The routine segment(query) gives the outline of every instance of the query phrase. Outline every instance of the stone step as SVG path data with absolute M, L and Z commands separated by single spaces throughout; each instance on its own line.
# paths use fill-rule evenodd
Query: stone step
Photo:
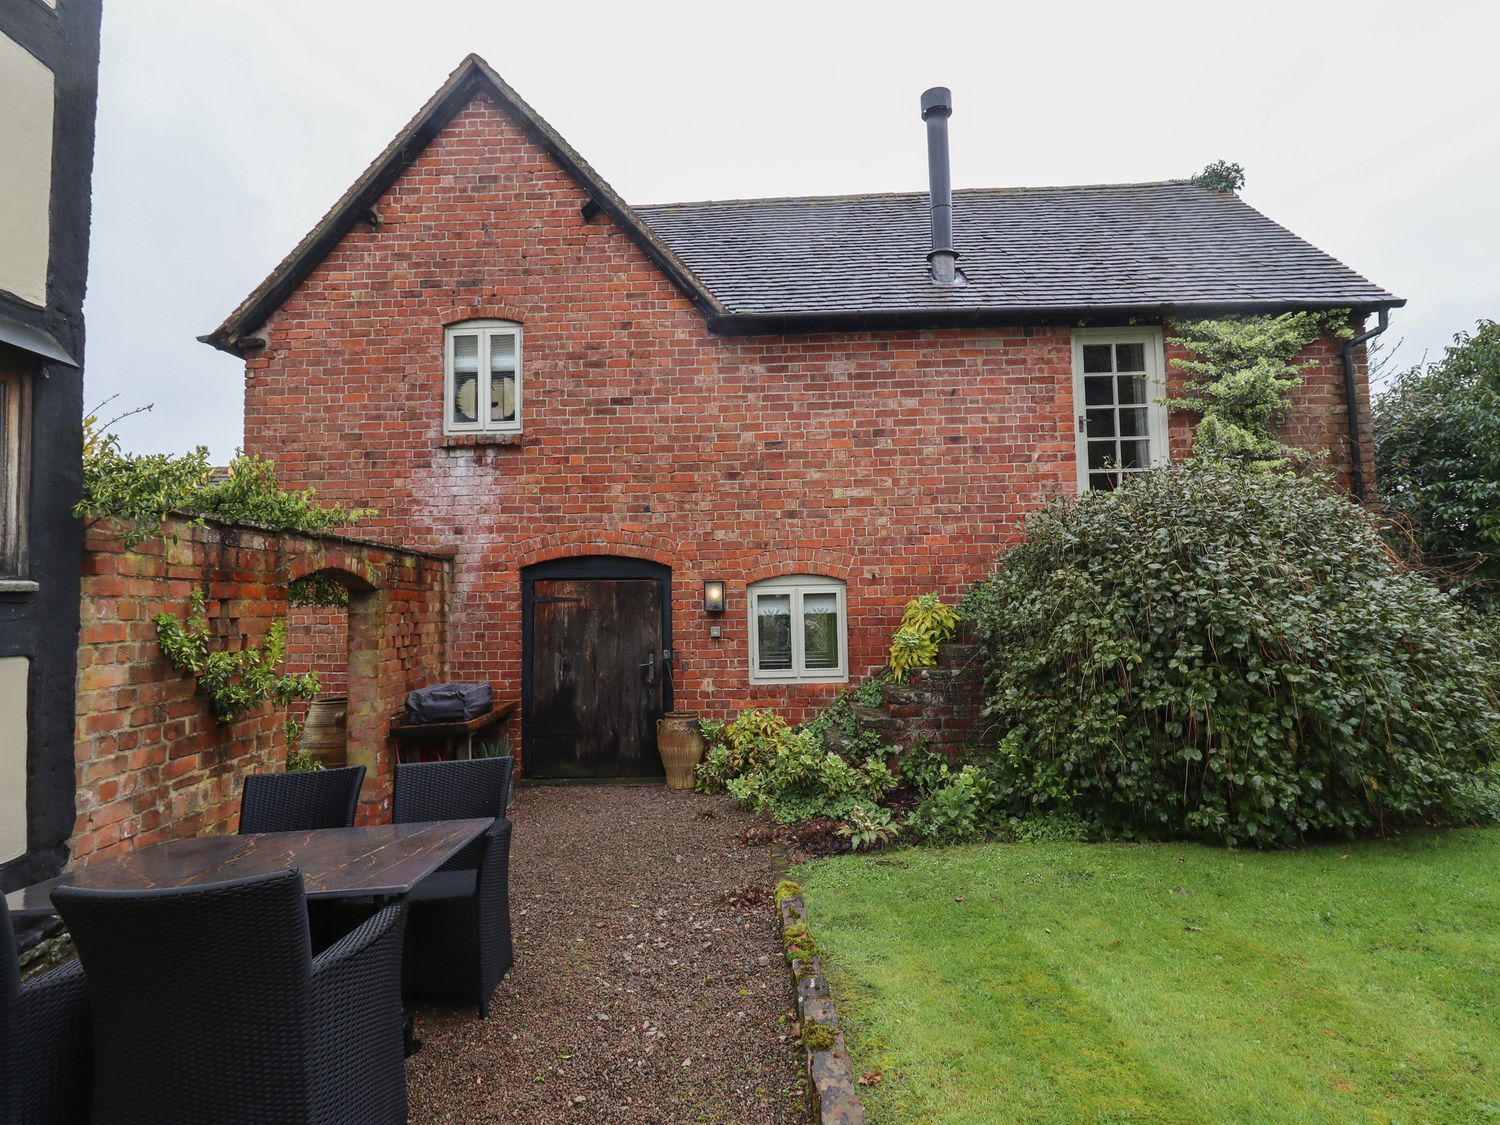
M 938 668 L 962 669 L 981 659 L 981 646 L 973 643 L 950 642 L 938 646 Z
M 891 682 L 884 684 L 882 690 L 883 705 L 887 707 L 923 703 L 926 699 L 928 694 L 919 687 L 910 682 L 911 676 L 907 681 L 899 684 Z
M 911 685 L 919 690 L 926 688 L 943 688 L 950 682 L 958 679 L 961 674 L 962 669 L 933 666 L 914 670 L 910 673 L 908 678 Z
M 883 737 L 901 730 L 903 725 L 900 719 L 891 715 L 883 708 L 856 706 L 854 712 L 857 729 L 862 732 L 872 732 Z

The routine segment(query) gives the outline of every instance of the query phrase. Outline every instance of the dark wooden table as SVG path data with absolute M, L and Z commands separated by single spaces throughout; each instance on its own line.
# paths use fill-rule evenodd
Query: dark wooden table
M 472 758 L 474 738 L 492 726 L 506 721 L 519 705 L 517 699 L 497 702 L 491 711 L 464 722 L 420 724 L 406 724 L 401 713 L 393 718 L 390 732 L 402 745 L 403 751 L 408 746 L 425 742 L 447 742 L 454 747 L 453 757 Z M 462 755 L 457 749 L 462 743 Z
M 198 837 L 166 841 L 112 858 L 105 858 L 60 876 L 10 893 L 6 899 L 13 916 L 34 917 L 56 914 L 50 899 L 51 890 L 62 884 L 101 889 L 140 889 L 185 887 L 300 867 L 307 898 L 393 897 L 407 894 L 420 881 L 494 824 L 492 817 L 419 823 L 378 825 L 310 831 Z

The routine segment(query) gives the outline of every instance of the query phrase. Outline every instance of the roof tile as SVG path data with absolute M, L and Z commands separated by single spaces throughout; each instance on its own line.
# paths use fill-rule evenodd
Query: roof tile
M 928 275 L 929 215 L 926 193 L 688 203 L 640 207 L 634 209 L 731 313 L 764 316 L 901 312 L 952 312 L 1252 304 L 1376 306 L 1400 300 L 1256 211 L 1235 195 L 1213 192 L 1186 180 L 1159 183 L 954 192 L 955 243 L 966 286 L 936 287 Z

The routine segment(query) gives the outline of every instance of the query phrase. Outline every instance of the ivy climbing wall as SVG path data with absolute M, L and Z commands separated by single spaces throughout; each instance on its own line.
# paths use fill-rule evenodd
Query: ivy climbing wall
M 288 617 L 287 583 L 318 571 L 328 572 L 351 591 L 348 626 L 350 714 L 349 760 L 368 767 L 360 812 L 361 821 L 387 818 L 394 758 L 388 724 L 409 689 L 441 677 L 447 668 L 446 607 L 451 562 L 447 557 L 372 544 L 344 537 L 289 534 L 248 525 L 172 522 L 167 537 L 127 549 L 117 527 L 105 521 L 85 533 L 75 749 L 77 812 L 70 848 L 72 865 L 170 838 L 235 831 L 242 778 L 248 773 L 281 770 L 285 755 L 283 711 L 266 702 L 228 725 L 216 722 L 192 675 L 175 671 L 160 650 L 154 617 L 163 612 L 185 619 L 193 590 L 204 590 L 216 645 L 231 649 L 261 642 L 272 622 Z

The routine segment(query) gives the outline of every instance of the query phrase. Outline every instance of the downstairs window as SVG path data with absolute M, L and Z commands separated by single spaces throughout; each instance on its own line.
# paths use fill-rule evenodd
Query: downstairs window
M 751 682 L 835 682 L 847 680 L 846 645 L 845 583 L 820 576 L 799 575 L 770 579 L 750 585 L 748 592 L 750 638 Z

